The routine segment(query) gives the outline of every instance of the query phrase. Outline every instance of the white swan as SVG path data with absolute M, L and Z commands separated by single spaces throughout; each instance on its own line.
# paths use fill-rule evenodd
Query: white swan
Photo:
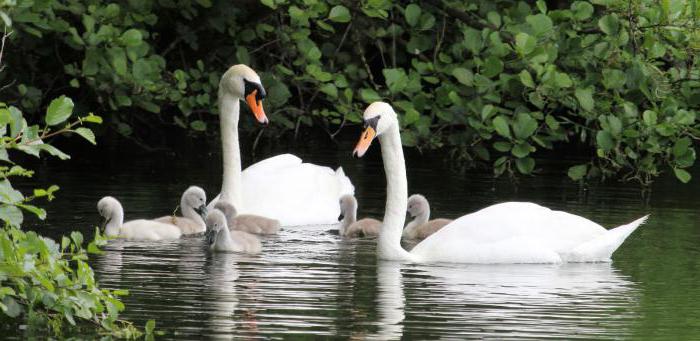
M 609 261 L 612 254 L 634 230 L 644 222 L 648 215 L 628 224 L 609 230 L 585 218 L 564 212 L 552 210 L 532 203 L 514 202 L 501 203 L 461 217 L 419 243 L 409 252 L 403 249 L 400 243 L 407 205 L 407 178 L 397 116 L 392 107 L 388 103 L 374 102 L 366 109 L 363 116 L 365 128 L 353 153 L 357 157 L 363 156 L 376 136 L 380 141 L 387 182 L 387 199 L 383 226 L 378 237 L 378 256 L 383 259 L 422 262 L 493 263 L 548 263 Z
M 231 231 L 236 230 L 256 234 L 270 235 L 279 233 L 280 225 L 278 220 L 263 217 L 255 215 L 238 215 L 235 207 L 231 203 L 221 200 L 215 203 L 215 208 L 223 212 L 226 218 L 228 226 Z
M 345 195 L 340 198 L 340 205 L 341 215 L 337 218 L 342 222 L 338 233 L 342 236 L 349 237 L 376 237 L 379 233 L 382 223 L 382 222 L 372 218 L 365 218 L 358 220 L 356 218 L 357 209 L 358 205 L 355 197 L 351 195 Z
M 214 209 L 206 216 L 206 221 L 208 229 L 208 241 L 210 249 L 215 252 L 238 252 L 256 254 L 261 252 L 261 243 L 254 235 L 241 231 L 229 231 L 225 216 L 219 209 Z
M 421 240 L 426 238 L 448 224 L 453 220 L 441 218 L 430 220 L 430 205 L 426 198 L 422 195 L 418 194 L 414 194 L 408 198 L 408 206 L 407 211 L 414 219 L 406 225 L 403 231 L 402 236 L 407 239 L 417 239 Z
M 111 196 L 107 196 L 98 201 L 97 207 L 100 215 L 106 219 L 105 234 L 109 237 L 121 237 L 133 240 L 152 240 L 177 239 L 181 237 L 181 230 L 176 226 L 159 222 L 153 220 L 139 219 L 130 221 L 123 223 L 124 213 L 123 208 L 119 201 Z
M 354 188 L 341 169 L 334 171 L 330 168 L 302 162 L 298 157 L 290 154 L 283 154 L 260 161 L 241 172 L 241 161 L 238 134 L 238 125 L 240 106 L 239 101 L 244 99 L 260 123 L 266 123 L 267 119 L 262 106 L 262 100 L 265 96 L 265 91 L 257 74 L 247 66 L 238 64 L 233 66 L 223 75 L 219 85 L 218 98 L 220 112 L 223 165 L 223 180 L 221 192 L 209 205 L 208 209 L 213 209 L 215 203 L 219 198 L 232 203 L 241 214 L 253 214 L 279 220 L 282 225 L 334 224 L 339 213 L 338 200 L 342 194 L 354 194 Z
M 206 216 L 206 195 L 204 190 L 197 186 L 191 186 L 181 195 L 180 208 L 183 216 L 166 216 L 154 219 L 156 221 L 168 224 L 174 225 L 180 229 L 184 235 L 201 233 L 206 231 L 206 225 L 202 217 L 202 216 Z

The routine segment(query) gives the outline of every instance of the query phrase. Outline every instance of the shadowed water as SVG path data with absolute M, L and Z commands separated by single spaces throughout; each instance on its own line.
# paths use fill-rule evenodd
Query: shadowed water
M 697 225 L 696 185 L 681 185 L 665 179 L 654 186 L 650 200 L 642 200 L 638 186 L 613 183 L 585 188 L 571 182 L 559 171 L 523 178 L 516 184 L 506 179 L 494 180 L 490 174 L 481 172 L 458 173 L 451 170 L 439 155 L 408 154 L 410 193 L 422 193 L 430 200 L 433 216 L 453 218 L 500 201 L 526 200 L 585 216 L 611 228 L 651 212 L 651 220 L 628 239 L 613 257 L 613 263 L 547 265 L 514 265 L 406 264 L 376 260 L 373 239 L 343 239 L 333 232 L 338 226 L 312 226 L 284 228 L 279 235 L 263 239 L 263 255 L 211 254 L 205 248 L 202 238 L 190 237 L 177 241 L 152 243 L 117 240 L 109 243 L 104 254 L 91 261 L 102 287 L 130 289 L 123 317 L 142 325 L 148 319 L 156 319 L 158 329 L 166 332 L 165 338 L 179 339 L 212 338 L 280 338 L 294 336 L 336 336 L 362 339 L 433 338 L 564 338 L 603 339 L 650 337 L 693 338 L 695 328 L 700 326 L 700 292 L 697 288 L 700 232 Z M 218 193 L 221 166 L 218 154 L 195 154 L 182 158 L 127 155 L 88 162 L 80 160 L 44 165 L 42 171 L 63 188 L 58 199 L 48 205 L 49 218 L 43 232 L 53 237 L 74 229 L 90 235 L 99 220 L 95 206 L 100 197 L 111 194 L 122 201 L 128 219 L 169 215 L 178 203 L 181 192 L 190 184 L 203 185 L 211 198 Z M 355 184 L 360 207 L 358 215 L 382 218 L 386 185 L 377 147 L 363 160 L 350 159 L 351 140 L 329 150 L 301 150 L 305 160 L 328 165 L 342 165 Z M 546 169 L 562 169 L 551 162 Z M 244 157 L 245 166 L 252 161 Z

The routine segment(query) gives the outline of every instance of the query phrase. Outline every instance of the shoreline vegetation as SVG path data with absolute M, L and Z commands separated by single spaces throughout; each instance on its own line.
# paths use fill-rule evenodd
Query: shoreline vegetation
M 363 105 L 381 99 L 391 101 L 399 111 L 404 146 L 425 149 L 447 148 L 452 159 L 465 165 L 487 165 L 496 174 L 531 174 L 538 169 L 534 158 L 544 151 L 575 147 L 584 161 L 567 169 L 572 180 L 619 179 L 647 185 L 663 172 L 672 173 L 683 183 L 691 180 L 688 170 L 695 162 L 694 141 L 699 137 L 697 115 L 700 84 L 695 64 L 700 37 L 697 2 L 615 1 L 478 1 L 466 4 L 436 0 L 398 4 L 385 0 L 361 2 L 281 0 L 243 1 L 234 6 L 224 1 L 203 0 L 179 2 L 108 3 L 104 2 L 57 1 L 7 3 L 0 8 L 0 15 L 11 32 L 5 63 L 9 70 L 24 71 L 2 73 L 0 99 L 17 105 L 35 117 L 50 99 L 65 94 L 77 100 L 79 110 L 100 112 L 108 123 L 96 132 L 100 137 L 107 129 L 146 148 L 158 148 L 165 130 L 217 134 L 216 91 L 221 73 L 234 63 L 245 63 L 259 70 L 268 93 L 266 103 L 272 123 L 262 131 L 249 120 L 241 120 L 241 130 L 252 136 L 253 144 L 285 134 L 297 136 L 302 126 L 317 130 L 332 138 L 341 130 L 358 125 Z

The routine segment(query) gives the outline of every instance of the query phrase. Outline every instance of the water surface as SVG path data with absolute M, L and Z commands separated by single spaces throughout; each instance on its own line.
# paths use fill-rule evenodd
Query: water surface
M 627 240 L 608 264 L 515 265 L 406 264 L 376 260 L 373 239 L 343 239 L 331 231 L 338 226 L 309 226 L 284 229 L 279 235 L 263 239 L 263 255 L 210 254 L 199 237 L 160 243 L 113 241 L 106 248 L 106 253 L 91 260 L 100 283 L 103 287 L 130 289 L 123 317 L 141 324 L 153 318 L 168 339 L 256 337 L 332 336 L 374 339 L 426 338 L 568 338 L 695 338 L 700 323 L 699 256 L 698 206 L 694 195 L 699 189 L 697 184 L 681 185 L 670 179 L 658 181 L 648 198 L 642 198 L 638 186 L 613 183 L 583 187 L 566 179 L 562 164 L 550 162 L 540 176 L 520 178 L 516 184 L 506 178 L 494 180 L 490 174 L 477 171 L 462 173 L 452 171 L 441 155 L 408 153 L 409 192 L 425 194 L 431 202 L 433 216 L 453 218 L 503 200 L 526 200 L 585 216 L 611 228 L 651 212 L 651 220 Z M 47 205 L 49 217 L 41 232 L 54 237 L 71 230 L 80 230 L 89 235 L 99 221 L 95 206 L 99 197 L 112 194 L 123 202 L 127 218 L 156 217 L 172 213 L 183 190 L 190 184 L 201 184 L 211 197 L 219 192 L 221 167 L 218 154 L 194 146 L 181 156 L 127 155 L 109 156 L 104 152 L 90 161 L 77 159 L 69 162 L 43 164 L 38 172 L 40 186 L 56 182 L 63 188 L 57 200 Z M 360 207 L 359 216 L 382 218 L 386 183 L 377 147 L 361 160 L 351 159 L 351 139 L 329 149 L 292 147 L 306 160 L 328 165 L 342 165 L 355 184 Z M 274 155 L 276 151 L 259 151 L 257 156 Z M 253 161 L 244 157 L 244 167 Z

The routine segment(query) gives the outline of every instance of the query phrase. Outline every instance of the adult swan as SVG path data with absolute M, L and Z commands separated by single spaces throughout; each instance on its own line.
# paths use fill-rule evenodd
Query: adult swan
M 245 65 L 240 64 L 233 66 L 226 71 L 220 81 L 218 93 L 222 145 L 223 167 L 223 178 L 221 193 L 209 203 L 208 208 L 213 209 L 215 203 L 220 199 L 232 203 L 239 213 L 252 214 L 279 220 L 282 225 L 335 224 L 340 211 L 338 203 L 341 195 L 354 193 L 354 188 L 341 169 L 334 171 L 330 168 L 304 163 L 296 156 L 289 154 L 283 154 L 260 161 L 241 172 L 241 160 L 238 136 L 238 125 L 241 100 L 245 100 L 258 122 L 263 123 L 269 122 L 261 104 L 266 94 L 259 77 L 252 69 Z
M 353 153 L 357 157 L 363 156 L 376 136 L 380 141 L 387 182 L 387 198 L 384 220 L 378 239 L 378 256 L 384 259 L 421 262 L 498 263 L 544 263 L 609 261 L 612 254 L 634 230 L 646 220 L 646 216 L 626 225 L 609 230 L 585 218 L 564 212 L 551 210 L 533 203 L 509 202 L 494 205 L 461 217 L 425 239 L 408 252 L 403 249 L 400 243 L 407 207 L 407 179 L 397 117 L 392 107 L 388 103 L 376 102 L 368 107 L 364 113 L 365 128 Z

